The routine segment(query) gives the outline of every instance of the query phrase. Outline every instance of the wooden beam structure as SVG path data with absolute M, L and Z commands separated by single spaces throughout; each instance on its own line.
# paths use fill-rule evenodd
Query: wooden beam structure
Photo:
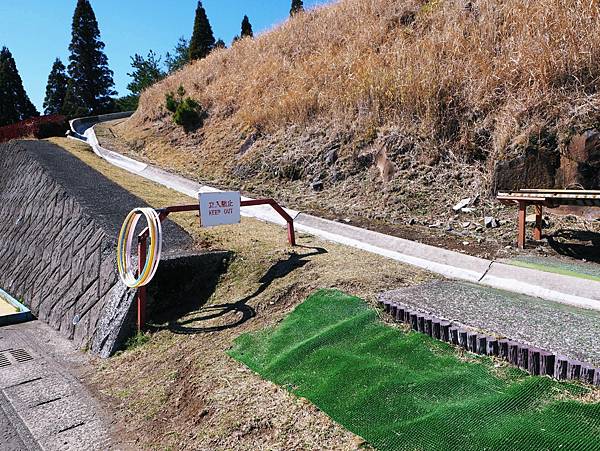
M 565 190 L 543 189 L 522 189 L 518 191 L 504 192 L 500 192 L 497 197 L 500 202 L 507 204 L 512 204 L 516 203 L 518 206 L 518 220 L 517 243 L 518 247 L 522 249 L 525 247 L 526 237 L 526 217 L 527 207 L 531 205 L 535 206 L 534 240 L 542 240 L 543 214 L 543 207 L 552 208 L 556 208 L 564 205 L 584 207 L 591 207 L 595 206 L 600 207 L 600 190 Z

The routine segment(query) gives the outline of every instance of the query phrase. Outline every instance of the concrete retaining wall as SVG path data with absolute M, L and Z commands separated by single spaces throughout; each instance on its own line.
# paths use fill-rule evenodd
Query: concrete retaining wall
M 115 252 L 117 235 L 123 219 L 132 208 L 146 206 L 144 202 L 121 188 L 61 148 L 44 141 L 14 141 L 0 146 L 0 287 L 29 307 L 34 315 L 73 340 L 78 347 L 89 349 L 102 356 L 108 356 L 115 352 L 131 332 L 134 321 L 133 311 L 135 291 L 127 289 L 117 277 Z M 164 230 L 169 239 L 162 245 L 166 256 L 180 254 L 183 248 L 189 253 L 192 248 L 190 237 L 173 223 L 166 221 Z M 82 318 L 74 325 L 73 320 L 77 316 Z
M 95 220 L 86 214 L 76 200 L 65 191 L 22 145 L 14 142 L 0 146 L 0 274 L 0 286 L 26 304 L 34 315 L 75 341 L 77 347 L 90 347 L 94 352 L 105 356 L 111 354 L 119 344 L 135 293 L 119 282 L 115 267 L 114 243 Z M 75 326 L 73 320 L 75 315 L 81 315 L 81 321 Z

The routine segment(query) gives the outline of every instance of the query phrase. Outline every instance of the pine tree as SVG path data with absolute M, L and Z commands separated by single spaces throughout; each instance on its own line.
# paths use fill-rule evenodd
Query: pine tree
M 8 48 L 4 47 L 0 51 L 0 126 L 8 125 L 35 116 L 39 116 L 39 114 L 27 95 L 23 87 L 22 80 L 17 69 L 16 64 L 11 53 Z
M 252 26 L 247 15 L 245 15 L 241 24 L 241 38 L 248 37 L 252 38 L 253 37 L 253 33 Z
M 290 15 L 292 16 L 304 10 L 303 4 L 303 0 L 292 0 L 291 8 L 290 11 Z
M 214 48 L 217 49 L 225 49 L 227 48 L 225 42 L 221 39 L 219 38 L 216 42 Z
M 214 47 L 215 43 L 213 32 L 204 8 L 201 1 L 198 1 L 195 18 L 193 34 L 190 42 L 189 53 L 189 57 L 191 61 L 204 58 L 207 56 Z
M 89 109 L 85 107 L 81 104 L 80 99 L 77 94 L 75 83 L 73 79 L 69 79 L 67 84 L 67 88 L 63 104 L 61 109 L 61 113 L 66 116 L 70 118 L 80 117 L 85 116 L 90 114 Z
M 173 51 L 174 53 L 167 52 L 165 58 L 165 63 L 167 67 L 167 72 L 170 74 L 180 69 L 189 63 L 189 43 L 187 39 L 183 37 L 180 37 L 178 42 L 175 47 Z
M 110 96 L 115 95 L 113 77 L 113 73 L 108 66 L 108 59 L 103 50 L 105 45 L 100 39 L 100 33 L 95 15 L 89 0 L 78 0 L 72 23 L 72 39 L 69 47 L 70 53 L 68 70 L 71 81 L 73 79 L 70 103 L 86 110 L 88 114 L 97 114 L 109 112 L 114 102 Z
M 133 72 L 126 74 L 134 79 L 128 84 L 127 89 L 135 95 L 139 96 L 143 90 L 164 78 L 165 74 L 161 67 L 160 61 L 161 59 L 151 49 L 146 59 L 136 53 L 134 57 L 131 56 Z
M 48 115 L 59 114 L 62 110 L 67 90 L 67 86 L 69 79 L 66 73 L 66 68 L 60 59 L 58 57 L 54 63 L 48 78 L 45 97 L 43 105 L 44 109 L 44 114 Z

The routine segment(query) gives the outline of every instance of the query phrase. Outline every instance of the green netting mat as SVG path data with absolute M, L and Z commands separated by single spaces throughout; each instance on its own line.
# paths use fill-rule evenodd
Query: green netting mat
M 381 323 L 376 312 L 359 299 L 336 291 L 319 291 L 299 306 L 276 328 L 240 336 L 230 354 L 264 377 L 311 401 L 336 421 L 382 450 L 441 450 L 448 449 L 471 450 L 600 450 L 600 403 L 582 403 L 572 398 L 595 395 L 589 388 L 573 384 L 562 383 L 543 377 L 532 377 L 514 368 L 496 367 L 490 358 L 470 355 L 462 356 L 451 346 L 418 333 L 406 332 Z

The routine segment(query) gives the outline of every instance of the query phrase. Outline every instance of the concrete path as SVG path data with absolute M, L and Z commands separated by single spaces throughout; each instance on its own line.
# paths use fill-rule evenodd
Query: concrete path
M 7 399 L 1 392 L 0 395 L 0 448 L 4 451 L 37 451 L 41 450 L 27 428 L 17 415 Z
M 380 299 L 395 301 L 424 313 L 475 329 L 489 335 L 506 338 L 600 367 L 600 347 L 597 342 L 600 332 L 600 312 L 578 308 L 468 283 L 451 281 L 435 281 L 428 283 L 383 293 Z
M 425 269 L 448 278 L 476 283 L 487 286 L 585 308 L 600 310 L 600 281 L 587 281 L 583 284 L 580 278 L 513 266 L 508 264 L 475 257 L 391 236 L 312 216 L 292 210 L 286 209 L 295 220 L 296 229 L 330 241 L 355 247 Z M 129 163 L 124 164 L 120 154 L 100 147 L 93 128 L 95 123 L 117 119 L 112 115 L 72 121 L 73 132 L 90 145 L 97 154 L 111 163 L 135 174 L 195 198 L 199 192 L 218 191 L 214 188 L 200 184 L 151 166 L 137 162 L 138 166 Z M 246 208 L 241 211 L 243 215 L 278 224 L 285 225 L 284 221 L 267 206 Z
M 16 325 L 0 327 L 0 434 L 2 450 L 93 450 L 103 451 L 117 449 L 110 437 L 109 421 L 102 408 L 77 378 L 77 371 L 86 361 L 86 356 L 74 349 L 71 342 L 40 321 L 35 321 Z

